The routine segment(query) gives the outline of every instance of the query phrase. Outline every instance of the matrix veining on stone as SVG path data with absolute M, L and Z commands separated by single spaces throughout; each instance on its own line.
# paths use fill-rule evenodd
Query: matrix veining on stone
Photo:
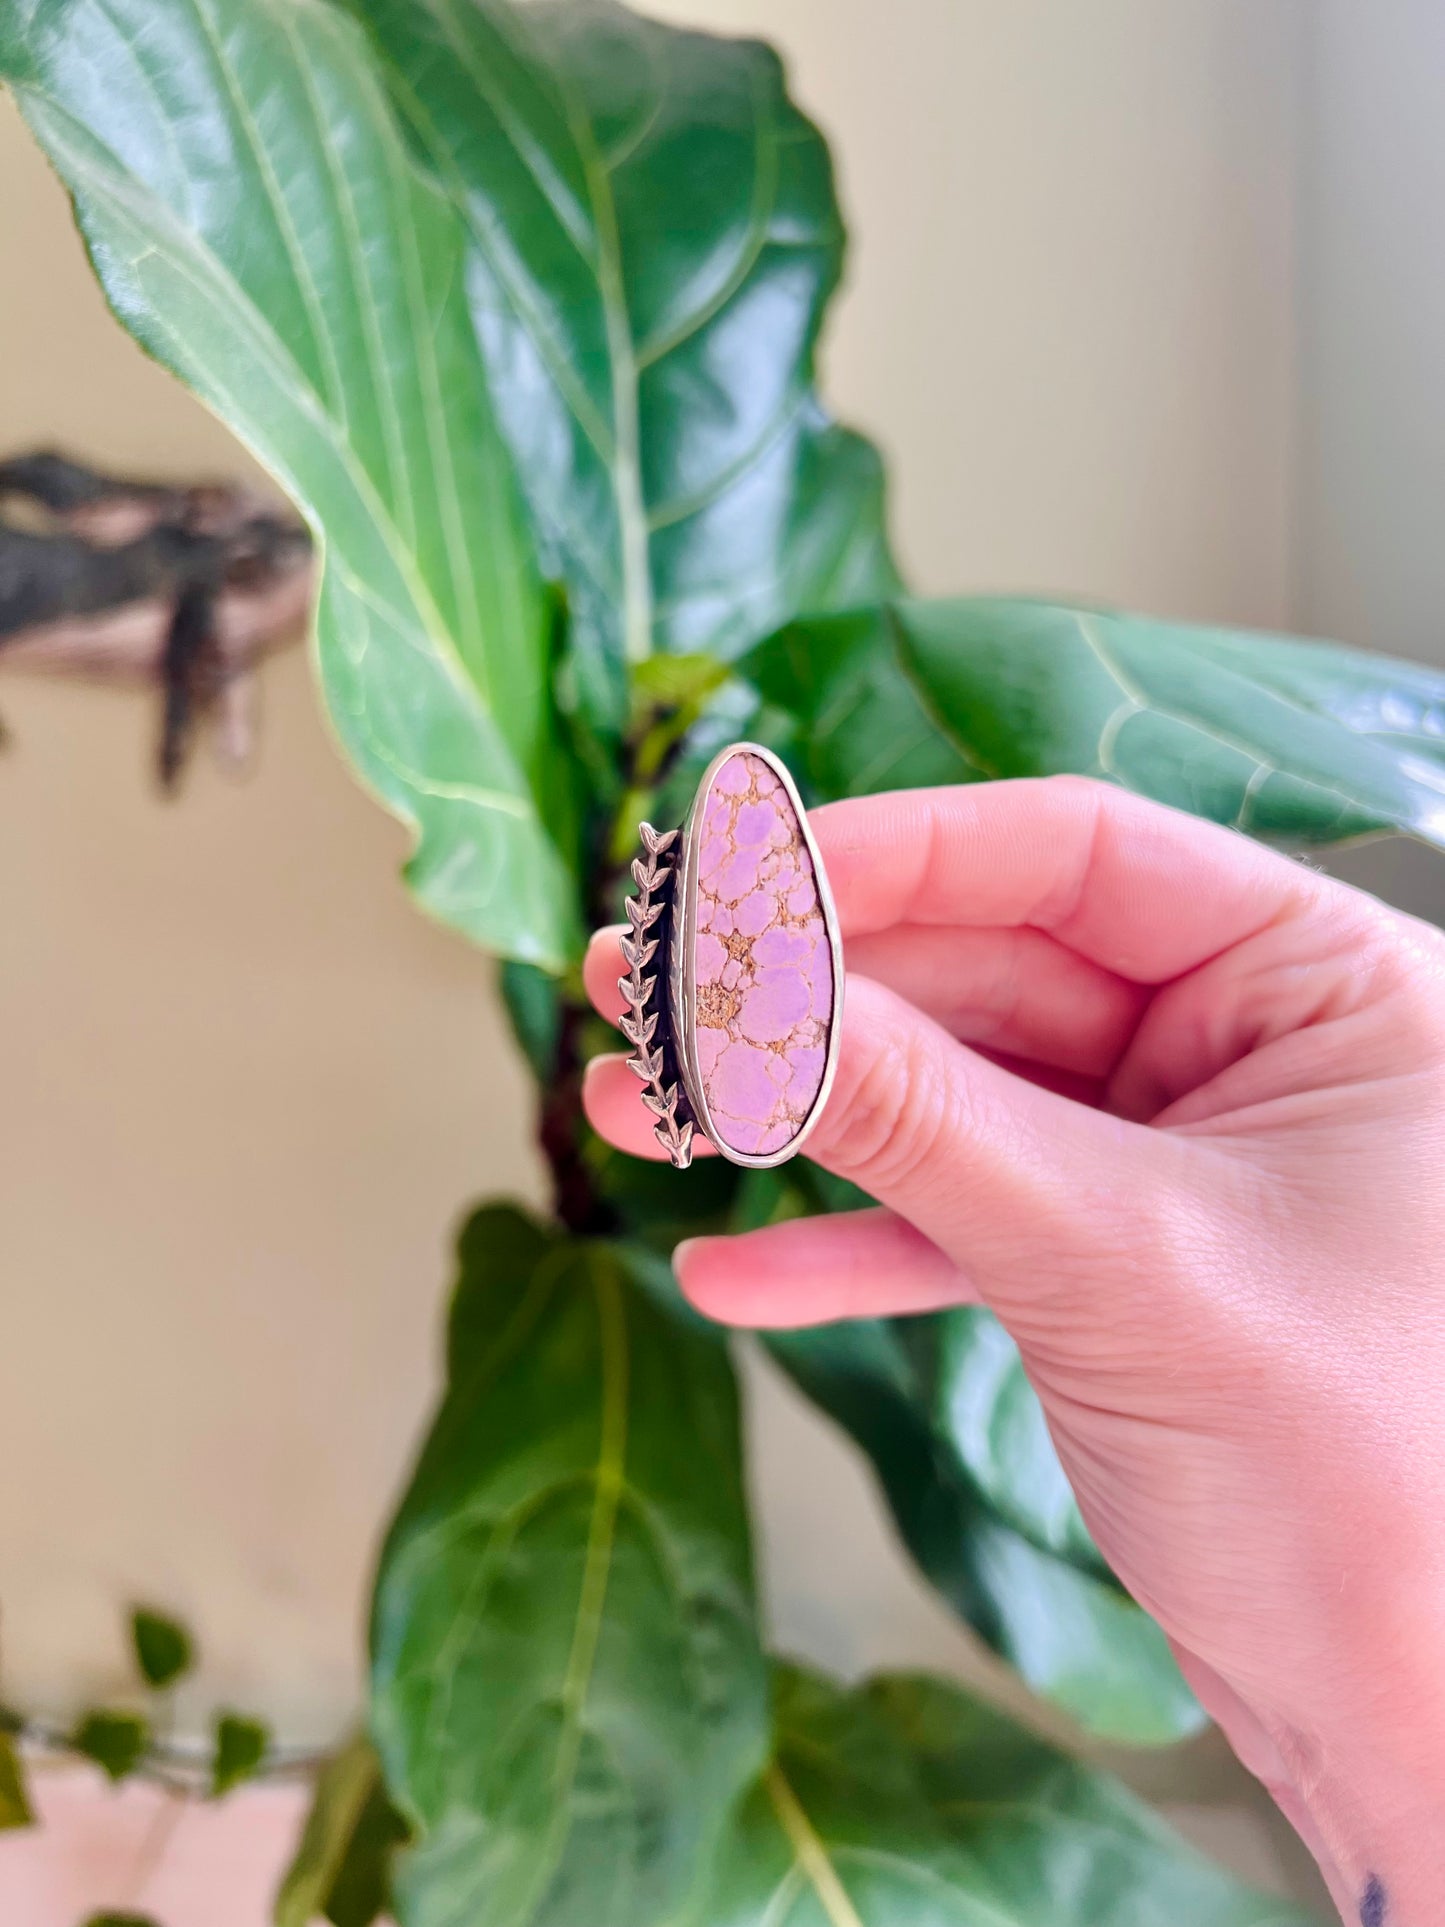
M 722 763 L 704 800 L 698 864 L 695 957 L 697 1064 L 715 1135 L 730 1149 L 750 1156 L 783 1150 L 803 1127 L 822 1086 L 834 999 L 832 959 L 813 866 L 796 813 L 779 779 L 760 756 L 740 750 Z

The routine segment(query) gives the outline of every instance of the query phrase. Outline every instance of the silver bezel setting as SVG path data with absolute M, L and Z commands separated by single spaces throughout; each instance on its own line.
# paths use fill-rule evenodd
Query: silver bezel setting
M 842 938 L 829 882 L 800 797 L 789 771 L 777 756 L 763 745 L 745 741 L 729 744 L 712 759 L 698 785 L 683 830 L 683 849 L 676 885 L 668 992 L 673 1031 L 685 1095 L 697 1126 L 723 1158 L 747 1169 L 773 1168 L 796 1155 L 817 1124 L 834 1082 L 841 1035 L 844 983 Z M 818 900 L 828 940 L 833 980 L 833 1004 L 829 1023 L 823 1076 L 816 1098 L 797 1134 L 782 1149 L 766 1154 L 744 1154 L 729 1148 L 721 1139 L 711 1117 L 697 1059 L 695 1017 L 697 1002 L 695 955 L 697 896 L 694 888 L 700 857 L 702 806 L 719 771 L 726 762 L 738 754 L 756 755 L 778 777 L 797 819 L 813 868 Z

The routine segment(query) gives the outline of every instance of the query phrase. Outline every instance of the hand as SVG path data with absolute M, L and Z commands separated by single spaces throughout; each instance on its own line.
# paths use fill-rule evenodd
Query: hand
M 848 972 L 839 1075 L 807 1153 L 880 1199 L 881 1209 L 688 1243 L 675 1260 L 683 1290 L 707 1314 L 741 1326 L 786 1325 L 986 1301 L 1016 1339 L 1090 1529 L 1124 1585 L 1166 1628 L 1190 1682 L 1314 1849 L 1346 1918 L 1373 1927 L 1431 1923 L 1445 1915 L 1445 979 L 1445 938 L 1233 833 L 1084 780 L 1056 779 L 887 795 L 830 805 L 810 818 L 838 901 Z M 585 1101 L 596 1127 L 624 1149 L 655 1155 L 649 1120 L 621 1057 L 590 1066 Z M 604 1015 L 618 1016 L 616 932 L 600 932 L 588 954 L 588 988 Z

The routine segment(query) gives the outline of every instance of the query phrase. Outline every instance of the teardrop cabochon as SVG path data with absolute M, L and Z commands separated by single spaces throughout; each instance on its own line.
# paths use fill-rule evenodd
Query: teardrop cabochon
M 836 912 L 800 797 L 785 765 L 766 747 L 745 742 L 730 745 L 715 757 L 701 780 L 684 829 L 681 875 L 678 880 L 679 938 L 672 946 L 669 990 L 684 1087 L 696 1122 L 724 1157 L 749 1168 L 771 1168 L 796 1154 L 820 1115 L 833 1081 L 841 1032 L 844 956 Z

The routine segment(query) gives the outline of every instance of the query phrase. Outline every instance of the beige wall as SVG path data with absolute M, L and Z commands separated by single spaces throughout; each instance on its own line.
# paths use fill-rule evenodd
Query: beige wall
M 1297 622 L 1307 630 L 1445 665 L 1445 546 L 1439 537 L 1445 505 L 1445 88 L 1445 11 L 1436 0 L 1313 0 L 1305 64 L 1299 291 L 1301 400 L 1297 502 Z M 1396 842 L 1349 854 L 1335 868 L 1437 923 L 1445 924 L 1445 863 L 1418 845 Z
M 9 1690 L 62 1709 L 112 1675 L 117 1605 L 139 1589 L 188 1610 L 208 1647 L 207 1690 L 264 1705 L 297 1738 L 330 1733 L 354 1698 L 360 1605 L 374 1534 L 427 1402 L 448 1228 L 469 1197 L 535 1183 L 520 1074 L 502 1039 L 485 962 L 414 915 L 393 876 L 404 840 L 340 770 L 317 720 L 300 657 L 268 670 L 261 766 L 241 787 L 200 765 L 179 804 L 158 804 L 146 778 L 150 712 L 138 701 L 0 677 L 0 708 L 14 735 L 0 777 L 0 1262 L 6 1313 L 0 1352 L 0 1581 Z M 899 544 L 920 587 L 1043 587 L 1197 615 L 1269 623 L 1290 618 L 1296 0 L 906 0 L 669 0 L 668 15 L 769 32 L 789 50 L 799 93 L 837 138 L 857 246 L 828 353 L 832 395 L 893 457 Z M 103 315 L 57 192 L 7 106 L 0 109 L 0 447 L 50 442 L 161 474 L 240 466 L 224 435 L 123 341 Z M 849 1669 L 883 1661 L 977 1667 L 968 1642 L 897 1560 L 858 1469 L 816 1421 L 760 1377 L 754 1434 L 770 1609 L 781 1640 Z M 1196 1803 L 1195 1828 L 1268 1878 L 1289 1858 L 1209 1746 L 1157 1771 Z

